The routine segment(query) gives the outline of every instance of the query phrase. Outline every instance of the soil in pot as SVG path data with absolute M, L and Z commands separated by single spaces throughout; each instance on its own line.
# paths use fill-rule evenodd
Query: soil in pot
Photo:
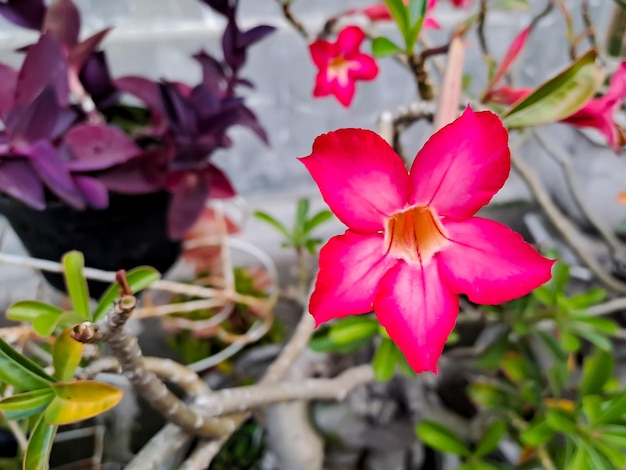
M 98 210 L 89 208 L 83 211 L 77 211 L 58 201 L 49 202 L 45 211 L 36 210 L 5 196 L 0 196 L 0 212 L 5 216 L 31 256 L 48 260 L 59 261 L 65 252 L 75 249 L 84 253 L 86 266 L 111 271 L 129 269 L 141 265 L 149 265 L 164 273 L 177 261 L 181 250 L 181 241 L 171 241 L 167 235 L 167 210 L 171 197 L 169 191 L 138 195 L 126 195 L 111 193 L 109 208 Z M 55 288 L 65 291 L 63 275 L 43 271 L 44 278 Z M 90 296 L 97 298 L 108 288 L 107 282 L 89 281 Z

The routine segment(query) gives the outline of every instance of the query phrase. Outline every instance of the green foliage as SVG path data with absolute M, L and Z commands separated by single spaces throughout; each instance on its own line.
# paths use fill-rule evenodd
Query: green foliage
M 230 470 L 239 469 L 260 470 L 263 456 L 265 452 L 264 435 L 263 428 L 258 425 L 255 421 L 249 420 L 238 429 L 223 446 L 210 465 L 209 470 Z
M 407 4 L 400 0 L 385 0 L 385 3 L 405 42 L 404 49 L 404 53 L 412 55 L 425 17 L 427 6 L 427 0 L 409 0 Z M 386 47 L 385 50 L 388 51 L 390 47 Z
M 327 221 L 332 218 L 332 213 L 328 210 L 321 210 L 309 218 L 308 214 L 309 210 L 309 201 L 305 198 L 301 198 L 298 202 L 293 230 L 290 230 L 279 221 L 270 215 L 264 212 L 258 211 L 253 214 L 258 219 L 263 221 L 281 233 L 286 240 L 282 246 L 287 247 L 292 247 L 299 251 L 307 251 L 311 254 L 315 254 L 318 246 L 323 242 L 320 238 L 311 238 L 311 232 Z

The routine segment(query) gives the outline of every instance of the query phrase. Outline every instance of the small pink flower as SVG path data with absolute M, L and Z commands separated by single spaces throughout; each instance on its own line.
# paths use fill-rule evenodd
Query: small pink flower
M 389 21 L 393 19 L 387 6 L 383 3 L 377 3 L 361 9 L 351 9 L 343 13 L 342 15 L 364 15 L 371 21 Z M 438 0 L 428 0 L 427 7 L 427 13 L 423 24 L 423 28 L 428 29 L 440 29 L 440 25 L 431 15 L 432 9 L 434 9 Z M 405 5 L 409 0 L 404 0 Z
M 368 81 L 374 79 L 378 73 L 378 67 L 374 58 L 359 51 L 361 45 L 365 37 L 364 33 L 358 26 L 348 26 L 341 31 L 334 43 L 324 40 L 318 40 L 312 43 L 309 48 L 312 59 L 319 70 L 316 77 L 316 84 L 312 96 L 319 97 L 334 95 L 340 103 L 346 107 L 350 105 L 355 93 L 355 81 L 360 80 Z
M 611 148 L 617 152 L 626 144 L 626 137 L 620 125 L 614 122 L 614 114 L 621 106 L 626 96 L 626 62 L 622 62 L 617 71 L 612 75 L 607 92 L 602 96 L 590 100 L 580 109 L 570 116 L 560 121 L 580 128 L 594 128 L 604 134 Z M 512 104 L 528 96 L 533 90 L 528 88 L 516 89 L 506 86 L 491 90 L 489 100 L 497 103 Z
M 315 140 L 311 154 L 301 159 L 316 182 L 328 206 L 349 229 L 343 234 L 332 238 L 320 251 L 320 269 L 309 307 L 318 325 L 332 319 L 374 311 L 381 324 L 400 348 L 415 371 L 437 371 L 437 363 L 447 338 L 454 327 L 458 311 L 458 294 L 465 294 L 474 302 L 481 304 L 497 304 L 526 294 L 550 279 L 553 261 L 544 258 L 517 234 L 499 223 L 474 216 L 503 185 L 510 171 L 510 156 L 507 133 L 498 117 L 490 112 L 474 113 L 469 107 L 461 117 L 433 135 L 417 155 L 408 173 L 401 159 L 383 139 L 373 132 L 360 129 L 343 129 L 320 136 Z

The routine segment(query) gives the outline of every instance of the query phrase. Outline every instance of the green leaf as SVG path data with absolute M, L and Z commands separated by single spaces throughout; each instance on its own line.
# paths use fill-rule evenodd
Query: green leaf
M 614 367 L 614 361 L 613 354 L 598 349 L 591 355 L 586 357 L 583 364 L 583 368 L 579 388 L 582 395 L 588 395 L 597 394 L 601 392 L 607 382 L 612 376 Z
M 259 211 L 253 212 L 253 216 L 262 221 L 263 221 L 273 227 L 279 232 L 288 240 L 292 241 L 292 236 L 287 228 L 280 222 L 269 214 Z
M 585 329 L 585 326 L 580 327 L 573 325 L 570 326 L 570 330 L 579 336 L 585 339 L 598 348 L 605 351 L 611 351 L 612 347 L 611 341 L 603 335 L 596 332 L 596 331 Z
M 72 327 L 84 321 L 82 317 L 73 312 L 69 311 L 63 313 L 58 320 L 57 327 L 61 329 L 65 329 L 69 327 Z
M 552 280 L 548 283 L 552 286 L 554 293 L 563 293 L 569 281 L 570 277 L 570 266 L 562 261 L 557 261 L 552 268 Z
M 61 381 L 68 381 L 74 379 L 74 373 L 81 361 L 84 345 L 75 340 L 71 336 L 71 329 L 66 329 L 57 337 L 52 348 L 53 363 L 56 377 Z
M 63 256 L 62 261 L 64 269 L 65 282 L 69 296 L 71 300 L 74 312 L 81 316 L 86 320 L 91 320 L 89 304 L 89 294 L 86 280 L 83 273 L 84 265 L 84 257 L 82 253 L 77 251 L 70 251 Z
M 0 382 L 4 382 L 22 390 L 35 390 L 49 387 L 54 380 L 39 366 L 31 360 L 14 350 L 10 345 L 0 338 Z
M 32 324 L 33 328 L 38 335 L 45 337 L 50 336 L 55 330 L 61 317 L 61 315 L 54 313 L 40 315 L 40 316 L 33 320 Z
M 567 299 L 569 307 L 572 309 L 584 309 L 599 303 L 605 299 L 606 295 L 606 290 L 598 287 L 583 293 L 573 295 Z
M 501 362 L 501 368 L 505 375 L 514 383 L 518 383 L 527 379 L 532 375 L 532 367 L 521 354 L 509 351 L 504 356 Z
M 0 410 L 5 411 L 3 412 L 36 410 L 48 404 L 54 396 L 54 393 L 51 388 L 45 388 L 16 394 L 2 399 L 0 401 Z
M 590 50 L 562 72 L 546 82 L 525 98 L 519 101 L 501 115 L 506 128 L 518 128 L 541 125 L 561 120 L 571 115 L 580 109 L 588 100 L 592 98 L 604 81 L 604 75 L 601 69 L 595 65 L 597 54 L 594 50 Z
M 618 420 L 623 418 L 626 413 L 626 393 L 622 393 L 622 394 L 615 397 L 610 400 L 608 406 L 606 406 L 600 415 L 597 420 L 600 423 L 606 423 Z
M 535 330 L 531 333 L 536 339 L 546 346 L 546 347 L 550 352 L 552 354 L 553 358 L 559 361 L 565 361 L 568 356 L 567 352 L 562 349 L 557 340 L 552 332 L 550 332 L 539 330 Z
M 528 0 L 500 0 L 494 4 L 491 8 L 496 9 L 506 10 L 529 11 L 530 7 Z
M 551 440 L 554 435 L 554 432 L 543 417 L 538 417 L 521 433 L 520 437 L 523 443 L 528 446 L 535 447 L 546 443 Z
M 421 31 L 427 8 L 427 0 L 409 0 L 409 3 L 407 7 L 410 28 L 406 40 L 406 53 L 413 53 L 414 47 L 420 32 Z
M 136 293 L 146 288 L 159 279 L 161 275 L 156 269 L 146 266 L 141 266 L 131 270 L 126 273 L 126 278 L 132 292 Z M 103 318 L 112 307 L 114 302 L 119 296 L 120 285 L 116 282 L 111 285 L 100 298 L 98 304 L 93 313 L 93 321 L 96 322 Z
M 23 466 L 24 470 L 47 470 L 49 467 L 49 461 L 50 453 L 55 435 L 58 427 L 47 423 L 42 416 L 35 426 L 30 437 L 26 453 L 24 459 Z
M 587 395 L 582 398 L 582 408 L 585 415 L 590 424 L 594 425 L 601 413 L 602 403 L 603 402 L 602 398 L 596 395 Z
M 570 352 L 576 352 L 580 349 L 581 345 L 580 341 L 577 336 L 567 331 L 561 331 L 561 335 L 560 340 L 561 346 L 565 351 Z
M 44 302 L 31 300 L 24 301 L 20 301 L 15 303 L 9 307 L 6 313 L 7 318 L 17 321 L 31 322 L 40 316 L 45 314 L 52 315 L 62 315 L 63 310 L 53 305 Z
M 402 48 L 394 43 L 390 39 L 381 36 L 373 39 L 371 44 L 372 46 L 372 54 L 377 58 L 382 58 L 403 52 Z
M 330 340 L 337 345 L 342 346 L 357 341 L 370 338 L 375 335 L 378 330 L 378 322 L 373 318 L 362 316 L 356 316 L 342 319 L 333 324 L 330 328 L 329 335 Z
M 392 378 L 396 367 L 397 358 L 400 353 L 395 344 L 389 339 L 383 337 L 375 353 L 372 364 L 376 380 L 381 381 L 386 381 Z
M 69 424 L 87 419 L 98 415 L 110 409 L 119 403 L 123 395 L 122 391 L 111 385 L 94 381 L 73 381 L 75 382 L 57 383 L 51 385 L 56 395 L 46 410 L 45 415 L 46 423 L 58 425 Z
M 392 17 L 406 41 L 410 31 L 410 27 L 408 13 L 407 9 L 402 0 L 385 0 L 385 3 Z
M 593 440 L 591 443 L 592 446 L 600 452 L 607 458 L 610 460 L 613 466 L 612 468 L 623 469 L 626 465 L 626 456 L 621 449 L 617 449 L 610 444 L 605 443 L 599 440 Z
M 436 422 L 424 420 L 419 423 L 416 429 L 417 435 L 422 442 L 432 448 L 441 452 L 463 456 L 468 456 L 471 452 L 463 441 L 450 430 Z
M 304 227 L 304 234 L 307 234 L 320 225 L 329 220 L 334 216 L 330 210 L 321 210 L 315 214 L 312 218 L 306 221 Z
M 305 227 L 307 219 L 309 208 L 309 200 L 305 198 L 302 198 L 298 200 L 296 215 L 294 231 L 294 238 L 299 240 L 301 236 L 305 233 Z
M 547 423 L 553 430 L 567 434 L 572 434 L 576 432 L 576 421 L 572 415 L 566 411 L 558 408 L 549 408 L 546 412 L 545 418 Z
M 488 455 L 497 449 L 499 443 L 506 431 L 506 424 L 502 421 L 494 421 L 485 431 L 481 440 L 474 452 L 475 456 L 483 457 Z
M 490 409 L 508 408 L 510 404 L 509 396 L 492 383 L 482 382 L 474 382 L 468 389 L 469 395 L 472 401 L 485 408 Z
M 626 448 L 626 426 L 620 425 L 607 425 L 597 430 L 600 434 L 602 440 L 611 444 L 622 448 Z
M 546 285 L 542 285 L 532 291 L 532 295 L 543 304 L 547 306 L 554 306 L 556 302 L 555 292 Z

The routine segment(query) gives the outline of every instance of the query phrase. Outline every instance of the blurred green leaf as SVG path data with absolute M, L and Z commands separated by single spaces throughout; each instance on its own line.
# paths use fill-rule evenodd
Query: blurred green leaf
M 50 453 L 55 435 L 57 430 L 57 426 L 47 424 L 42 416 L 35 426 L 30 437 L 26 453 L 24 459 L 23 468 L 26 470 L 48 470 Z
M 582 407 L 583 411 L 591 425 L 594 425 L 601 413 L 602 403 L 603 402 L 602 398 L 596 395 L 587 395 L 582 398 Z
M 34 412 L 46 405 L 52 400 L 54 393 L 51 388 L 43 388 L 45 389 L 34 390 L 20 393 L 4 398 L 0 400 L 0 410 L 5 412 L 16 411 L 25 411 L 34 410 Z
M 0 382 L 4 382 L 14 386 L 20 390 L 35 390 L 49 387 L 54 380 L 39 366 L 28 358 L 19 353 L 0 337 Z
M 304 233 L 307 234 L 328 220 L 332 219 L 333 215 L 330 210 L 322 210 L 317 213 L 311 218 L 305 222 L 304 229 Z
M 484 350 L 479 356 L 477 360 L 479 366 L 484 370 L 491 371 L 498 369 L 502 359 L 510 347 L 507 337 L 504 334 L 499 336 L 488 346 Z
M 68 294 L 71 300 L 74 312 L 81 316 L 86 320 L 91 320 L 89 304 L 89 295 L 87 283 L 83 273 L 84 265 L 84 257 L 82 253 L 77 251 L 70 251 L 63 256 L 62 261 L 64 269 L 65 282 Z
M 581 345 L 580 341 L 577 336 L 568 331 L 561 331 L 560 338 L 561 347 L 568 352 L 576 352 L 580 349 Z
M 520 437 L 523 443 L 528 446 L 535 447 L 545 444 L 553 438 L 554 432 L 542 415 L 533 420 L 529 426 L 521 433 Z
M 472 401 L 485 408 L 490 409 L 498 409 L 507 408 L 510 406 L 511 402 L 508 394 L 496 386 L 495 384 L 486 382 L 474 382 L 468 389 L 469 395 Z
M 141 266 L 130 270 L 126 274 L 126 278 L 133 294 L 137 293 L 146 288 L 159 279 L 162 275 L 155 269 L 148 266 Z M 96 322 L 103 318 L 112 307 L 115 300 L 119 298 L 120 294 L 120 286 L 116 281 L 102 294 L 93 313 L 93 321 Z
M 591 289 L 586 292 L 574 295 L 568 298 L 568 303 L 571 309 L 584 309 L 599 303 L 605 299 L 606 295 L 606 290 L 599 287 Z
M 600 423 L 607 423 L 618 420 L 623 418 L 626 413 L 626 392 L 612 398 L 604 409 L 600 415 L 597 420 Z
M 500 0 L 493 4 L 491 8 L 496 9 L 506 10 L 529 11 L 530 7 L 528 0 Z
M 393 377 L 396 366 L 398 354 L 400 353 L 395 344 L 390 339 L 382 338 L 375 353 L 372 364 L 376 380 L 381 381 L 387 381 Z
M 292 240 L 292 236 L 287 228 L 280 222 L 269 214 L 259 211 L 253 213 L 254 217 L 265 222 L 275 228 L 279 232 L 288 240 Z
M 582 396 L 600 393 L 609 379 L 611 378 L 614 368 L 614 361 L 613 354 L 598 349 L 591 355 L 586 357 L 583 363 L 582 374 L 579 387 Z
M 295 239 L 299 239 L 305 234 L 305 229 L 309 208 L 309 200 L 305 198 L 298 199 L 296 214 L 295 225 L 294 229 Z
M 474 455 L 481 457 L 487 456 L 488 455 L 497 449 L 499 443 L 506 431 L 506 424 L 502 421 L 498 420 L 493 422 L 485 431 L 481 440 L 475 450 Z
M 570 266 L 562 261 L 557 261 L 552 268 L 552 278 L 549 282 L 555 293 L 563 293 L 569 281 L 570 277 Z
M 567 352 L 562 349 L 558 341 L 555 337 L 553 332 L 551 332 L 540 330 L 534 330 L 532 333 L 534 337 L 544 345 L 550 352 L 555 360 L 561 361 L 565 361 L 568 356 Z
M 403 49 L 397 45 L 389 39 L 385 37 L 380 36 L 373 39 L 371 44 L 373 56 L 377 58 L 382 58 L 403 52 Z
M 8 308 L 6 314 L 7 318 L 17 321 L 31 322 L 38 317 L 46 314 L 55 315 L 62 315 L 63 310 L 53 305 L 44 302 L 33 300 L 27 300 L 21 301 L 15 303 Z
M 423 443 L 436 450 L 447 453 L 463 456 L 467 456 L 471 453 L 469 449 L 463 441 L 451 431 L 447 428 L 438 423 L 431 421 L 423 420 L 418 425 L 416 429 L 417 435 Z
M 588 100 L 592 98 L 603 83 L 604 77 L 602 70 L 595 63 L 597 56 L 596 51 L 590 50 L 563 71 L 543 84 L 525 98 L 516 103 L 501 115 L 506 128 L 517 128 L 541 125 L 561 120 L 573 114 L 581 108 Z
M 543 304 L 547 306 L 554 306 L 556 302 L 555 292 L 546 285 L 542 285 L 532 291 L 532 295 Z
M 385 3 L 391 15 L 402 35 L 405 39 L 405 41 L 408 45 L 408 41 L 407 39 L 410 32 L 410 27 L 408 13 L 407 9 L 402 0 L 384 0 Z
M 611 444 L 622 448 L 626 448 L 626 426 L 620 425 L 614 424 L 616 425 L 606 425 L 602 427 L 597 429 L 600 434 L 601 439 Z
M 365 339 L 368 339 L 374 336 L 378 330 L 378 323 L 376 319 L 364 316 L 354 316 L 341 319 L 330 326 L 329 337 L 332 342 L 340 346 Z
M 626 465 L 626 456 L 623 452 L 623 449 L 618 449 L 614 447 L 610 444 L 605 443 L 600 440 L 594 439 L 592 443 L 592 446 L 605 456 L 611 463 L 613 468 L 623 469 Z
M 409 31 L 405 38 L 406 42 L 406 52 L 409 54 L 413 53 L 417 39 L 422 28 L 427 8 L 427 0 L 410 0 L 406 8 L 408 13 L 409 21 Z
M 502 370 L 505 374 L 512 382 L 517 383 L 521 382 L 529 378 L 533 373 L 532 367 L 528 362 L 521 354 L 512 351 L 508 351 L 503 357 L 500 364 Z
M 548 408 L 545 417 L 547 423 L 553 430 L 567 434 L 575 433 L 576 429 L 576 422 L 572 414 L 564 410 L 557 408 Z
M 61 315 L 54 313 L 50 313 L 41 315 L 34 319 L 32 323 L 33 328 L 38 335 L 45 337 L 50 336 L 54 332 L 61 317 Z

